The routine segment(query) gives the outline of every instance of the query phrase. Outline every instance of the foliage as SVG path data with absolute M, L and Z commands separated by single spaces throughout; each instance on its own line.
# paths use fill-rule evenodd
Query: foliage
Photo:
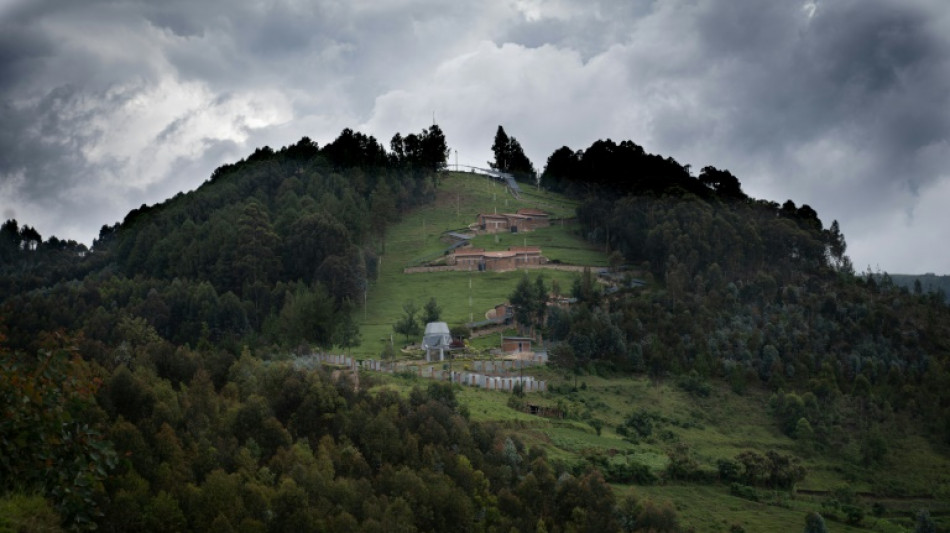
M 720 480 L 727 482 L 739 482 L 744 485 L 751 486 L 760 486 L 775 489 L 783 489 L 787 490 L 793 488 L 794 484 L 803 480 L 806 474 L 805 468 L 801 466 L 798 459 L 792 456 L 783 455 L 770 449 L 764 456 L 752 451 L 746 451 L 737 455 L 734 460 L 721 459 L 716 463 Z
M 94 521 L 99 515 L 99 501 L 103 494 L 103 481 L 116 464 L 116 456 L 111 445 L 89 417 L 89 411 L 95 408 L 95 395 L 100 383 L 77 353 L 73 339 L 57 336 L 47 341 L 47 346 L 34 357 L 22 354 L 0 353 L 0 467 L 1 490 L 41 491 L 52 501 L 67 525 L 78 530 L 94 527 Z
M 514 316 L 520 329 L 527 332 L 544 326 L 547 314 L 547 303 L 549 296 L 544 281 L 543 275 L 538 274 L 533 283 L 526 272 L 509 298 L 509 302 L 514 309 Z
M 930 516 L 929 511 L 925 509 L 920 509 L 916 515 L 916 519 L 914 533 L 936 533 L 936 526 Z
M 56 512 L 42 496 L 29 496 L 22 494 L 14 493 L 0 498 L 0 533 L 13 533 L 39 531 L 52 533 L 62 531 L 60 525 L 61 519 Z
M 431 297 L 426 303 L 423 309 L 423 313 L 421 319 L 422 323 L 428 324 L 428 323 L 440 321 L 441 309 L 436 300 L 435 297 Z
M 395 134 L 390 143 L 392 160 L 397 164 L 411 168 L 425 169 L 431 171 L 438 171 L 444 169 L 449 152 L 444 135 L 438 125 L 433 124 L 431 128 L 422 130 L 421 135 L 409 134 L 404 138 L 399 133 Z
M 103 227 L 91 250 L 52 237 L 45 242 L 30 228 L 10 219 L 0 227 L 0 302 L 7 311 L 10 343 L 16 349 L 36 350 L 35 331 L 62 328 L 78 330 L 84 320 L 96 314 L 96 327 L 84 327 L 89 340 L 109 344 L 114 340 L 105 325 L 127 315 L 144 318 L 167 342 L 195 345 L 203 340 L 218 343 L 278 343 L 293 347 L 303 341 L 329 346 L 339 325 L 345 323 L 344 301 L 361 301 L 376 271 L 376 246 L 385 247 L 385 228 L 409 209 L 434 199 L 435 172 L 444 166 L 447 150 L 442 132 L 434 125 L 421 135 L 424 154 L 391 158 L 373 138 L 348 129 L 321 150 L 309 137 L 276 151 L 264 146 L 237 163 L 223 165 L 198 189 L 157 204 L 132 210 L 121 223 Z M 329 312 L 320 312 L 318 328 L 276 325 L 305 307 L 324 307 L 323 294 L 331 297 Z M 39 287 L 51 288 L 53 292 L 29 293 Z M 372 207 L 370 218 L 362 215 Z
M 417 337 L 423 333 L 423 326 L 417 317 L 418 309 L 415 303 L 408 299 L 403 305 L 404 316 L 393 326 L 393 331 L 397 333 L 405 335 L 407 345 L 410 341 L 410 337 Z
M 609 371 L 644 372 L 657 381 L 672 375 L 701 398 L 707 378 L 725 378 L 738 394 L 760 385 L 777 392 L 770 409 L 783 432 L 800 440 L 802 449 L 850 450 L 848 433 L 834 430 L 846 417 L 857 421 L 859 449 L 846 459 L 865 465 L 886 463 L 890 452 L 879 426 L 890 423 L 889 413 L 905 413 L 929 422 L 936 441 L 945 441 L 950 432 L 947 369 L 950 365 L 950 308 L 931 296 L 901 290 L 886 276 L 855 277 L 847 259 L 845 239 L 836 221 L 826 230 L 813 208 L 790 201 L 781 204 L 748 198 L 732 174 L 708 166 L 696 179 L 674 161 L 647 154 L 634 144 L 599 141 L 585 151 L 558 150 L 550 157 L 543 181 L 555 189 L 584 194 L 585 202 L 576 210 L 585 235 L 590 242 L 605 243 L 650 282 L 634 291 L 617 283 L 606 295 L 596 295 L 598 285 L 586 273 L 574 284 L 577 301 L 568 308 L 550 311 L 546 324 L 547 339 L 572 349 L 558 348 L 559 360 L 577 370 L 598 367 Z
M 759 501 L 759 496 L 755 488 L 750 486 L 741 484 L 736 482 L 730 483 L 730 494 L 752 501 Z
M 119 450 L 133 457 L 108 486 L 112 504 L 99 526 L 106 528 L 205 530 L 254 522 L 271 531 L 293 527 L 333 528 L 343 522 L 358 530 L 373 530 L 384 524 L 406 530 L 435 531 L 476 529 L 482 526 L 505 530 L 536 525 L 540 519 L 553 531 L 565 530 L 550 519 L 563 508 L 560 518 L 581 527 L 611 528 L 614 501 L 611 489 L 596 472 L 556 481 L 559 474 L 539 455 L 531 458 L 518 438 L 493 425 L 475 424 L 466 420 L 451 383 L 430 383 L 426 389 L 413 389 L 407 399 L 391 393 L 359 391 L 321 371 L 302 371 L 285 362 L 264 365 L 247 355 L 232 365 L 228 383 L 217 392 L 197 374 L 190 385 L 169 396 L 182 412 L 164 415 L 158 407 L 132 425 L 121 417 L 113 419 L 112 433 Z M 163 380 L 145 374 L 134 386 L 157 398 L 167 394 Z M 154 431 L 159 418 L 165 420 L 147 446 L 142 436 Z
M 0 226 L 0 299 L 13 354 L 3 360 L 3 393 L 22 387 L 51 354 L 74 354 L 53 365 L 64 379 L 42 383 L 64 397 L 75 383 L 100 375 L 104 386 L 57 411 L 37 408 L 48 396 L 21 405 L 4 397 L 4 424 L 40 420 L 19 433 L 39 432 L 49 442 L 83 441 L 55 449 L 53 465 L 37 462 L 42 449 L 7 439 L 0 465 L 39 465 L 32 475 L 0 477 L 17 492 L 41 491 L 70 526 L 123 530 L 383 530 L 571 530 L 677 526 L 675 508 L 639 500 L 616 507 L 610 483 L 642 483 L 644 490 L 715 489 L 757 499 L 802 483 L 806 471 L 788 449 L 809 457 L 809 485 L 824 486 L 828 479 L 859 477 L 876 492 L 899 495 L 909 491 L 876 471 L 912 468 L 903 445 L 930 446 L 915 431 L 926 426 L 932 443 L 946 443 L 950 421 L 950 315 L 940 298 L 902 288 L 887 274 L 853 275 L 840 226 L 824 227 L 811 207 L 749 199 L 732 173 L 706 166 L 697 178 L 672 159 L 648 154 L 631 142 L 599 141 L 584 151 L 559 150 L 549 159 L 543 183 L 578 199 L 558 204 L 563 216 L 576 204 L 578 221 L 539 237 L 589 239 L 583 257 L 625 268 L 621 274 L 549 272 L 549 279 L 482 273 L 475 277 L 475 297 L 490 303 L 508 296 L 523 309 L 523 323 L 553 342 L 550 360 L 575 378 L 536 397 L 570 417 L 548 428 L 525 413 L 506 409 L 507 396 L 456 391 L 450 383 L 407 392 L 408 400 L 369 376 L 308 370 L 283 359 L 316 346 L 351 348 L 363 337 L 387 342 L 401 302 L 421 296 L 402 274 L 404 252 L 379 260 L 388 247 L 423 255 L 444 249 L 436 234 L 412 237 L 393 222 L 448 229 L 463 223 L 457 194 L 450 214 L 416 208 L 434 199 L 445 152 L 444 136 L 435 126 L 419 135 L 395 136 L 388 154 L 374 138 L 347 129 L 323 150 L 307 138 L 277 151 L 264 147 L 240 162 L 220 167 L 198 190 L 131 211 L 121 223 L 103 227 L 92 249 L 50 238 L 12 220 Z M 719 384 L 726 383 L 758 410 L 742 414 L 764 423 L 726 442 L 701 439 L 710 412 L 737 399 Z M 597 396 L 606 379 L 638 385 L 626 408 Z M 395 329 L 409 340 L 422 332 L 414 299 Z M 98 463 L 110 466 L 109 441 L 122 459 L 106 478 L 76 457 L 99 454 Z M 425 277 L 434 287 L 461 290 L 454 272 Z M 466 306 L 454 298 L 436 313 L 458 323 Z M 46 333 L 60 329 L 84 333 L 57 349 Z M 51 490 L 46 483 L 92 486 L 91 506 L 78 491 Z M 555 293 L 571 286 L 571 304 L 547 305 L 548 284 Z M 653 404 L 664 394 L 684 401 L 666 417 Z M 375 290 L 362 333 L 354 320 L 360 297 L 371 301 Z M 403 292 L 387 292 L 372 284 L 381 271 Z M 841 501 L 836 509 L 858 522 L 863 508 Z M 491 407 L 470 411 L 459 395 Z M 84 523 L 82 513 L 98 507 L 104 514 Z M 525 191 L 545 202 L 555 197 L 544 191 Z M 713 467 L 724 485 L 699 486 L 712 480 Z M 519 422 L 495 424 L 503 414 Z M 658 473 L 671 483 L 656 485 Z
M 534 181 L 535 171 L 533 165 L 526 156 L 519 142 L 513 137 L 509 137 L 505 132 L 503 127 L 499 125 L 494 140 L 492 147 L 492 151 L 494 155 L 494 160 L 489 162 L 491 168 L 496 169 L 502 172 L 510 173 L 520 178 L 528 178 Z
M 806 515 L 804 533 L 828 533 L 828 529 L 824 522 L 824 520 L 821 515 L 815 512 L 811 512 Z

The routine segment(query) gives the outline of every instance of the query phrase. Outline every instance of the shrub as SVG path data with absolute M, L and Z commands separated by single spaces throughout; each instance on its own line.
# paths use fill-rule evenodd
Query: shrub
M 753 487 L 734 482 L 730 486 L 730 494 L 748 500 L 758 502 L 759 498 L 757 491 Z
M 651 485 L 657 482 L 657 476 L 651 471 L 649 467 L 637 462 L 629 462 L 627 463 L 612 463 L 607 465 L 605 476 L 608 482 L 615 483 L 629 484 L 633 483 L 641 485 Z
M 711 386 L 703 379 L 699 375 L 696 370 L 692 370 L 686 375 L 681 377 L 678 381 L 679 387 L 693 395 L 699 397 L 708 397 L 711 392 Z
M 811 512 L 806 515 L 804 533 L 828 533 L 827 527 L 821 515 L 815 512 Z
M 860 524 L 864 517 L 864 510 L 860 506 L 854 505 L 844 505 L 840 508 L 845 515 L 847 523 L 853 525 Z

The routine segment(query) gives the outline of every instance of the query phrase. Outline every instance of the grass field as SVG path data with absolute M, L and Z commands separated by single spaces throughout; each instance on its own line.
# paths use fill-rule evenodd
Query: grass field
M 950 513 L 950 502 L 944 496 L 950 487 L 950 461 L 918 436 L 908 435 L 879 468 L 843 470 L 840 458 L 802 451 L 794 441 L 781 433 L 767 412 L 768 393 L 754 389 L 739 397 L 723 384 L 714 384 L 709 398 L 696 398 L 668 382 L 657 384 L 643 377 L 617 377 L 579 376 L 578 390 L 569 392 L 572 380 L 548 368 L 532 373 L 552 384 L 558 392 L 528 395 L 530 403 L 563 408 L 568 416 L 563 419 L 541 418 L 510 408 L 508 402 L 510 394 L 458 386 L 456 395 L 473 421 L 501 423 L 518 435 L 527 447 L 544 447 L 549 460 L 572 464 L 585 462 L 585 456 L 598 455 L 612 457 L 611 461 L 629 461 L 646 465 L 660 477 L 668 464 L 667 453 L 680 443 L 686 444 L 701 470 L 715 471 L 717 459 L 731 459 L 741 452 L 751 450 L 763 455 L 768 449 L 800 457 L 809 474 L 797 488 L 823 492 L 847 487 L 859 493 L 872 487 L 871 480 L 906 488 L 907 494 L 936 493 L 936 498 L 858 498 L 866 514 L 859 525 L 847 525 L 843 511 L 834 512 L 821 506 L 828 495 L 805 493 L 795 495 L 758 488 L 759 502 L 732 495 L 727 485 L 666 483 L 650 485 L 613 485 L 618 497 L 630 494 L 660 502 L 673 502 L 682 525 L 699 533 L 728 532 L 736 524 L 748 532 L 774 532 L 801 531 L 807 511 L 822 512 L 830 532 L 889 531 L 913 531 L 913 514 L 926 507 L 941 525 Z M 653 436 L 631 442 L 614 430 L 628 415 L 641 409 L 655 415 Z M 382 387 L 406 393 L 414 386 L 427 387 L 427 380 L 381 374 Z M 882 517 L 875 517 L 870 510 L 875 502 L 885 506 Z M 594 420 L 603 422 L 599 436 L 595 428 Z
M 525 272 L 440 272 L 405 274 L 403 268 L 422 259 L 440 256 L 449 243 L 442 238 L 445 231 L 464 228 L 476 220 L 477 213 L 514 210 L 524 207 L 542 208 L 556 217 L 572 217 L 577 202 L 542 191 L 525 191 L 520 201 L 513 198 L 502 186 L 481 176 L 465 173 L 448 173 L 443 176 L 436 202 L 407 214 L 388 231 L 385 251 L 380 258 L 378 279 L 369 289 L 361 319 L 362 344 L 352 350 L 353 355 L 376 358 L 390 340 L 393 325 L 403 314 L 402 305 L 408 300 L 414 301 L 420 309 L 433 296 L 442 308 L 442 317 L 450 326 L 483 319 L 486 311 L 505 301 Z M 575 234 L 576 225 L 559 223 L 555 226 L 514 236 L 510 234 L 499 235 L 499 242 L 495 244 L 493 236 L 479 236 L 477 246 L 489 249 L 503 250 L 512 245 L 540 245 L 545 255 L 565 263 L 598 266 L 606 265 L 606 255 Z M 569 290 L 577 274 L 545 269 L 528 271 L 532 281 L 540 272 L 548 284 L 557 279 L 563 290 Z M 394 338 L 397 347 L 405 344 L 405 339 Z

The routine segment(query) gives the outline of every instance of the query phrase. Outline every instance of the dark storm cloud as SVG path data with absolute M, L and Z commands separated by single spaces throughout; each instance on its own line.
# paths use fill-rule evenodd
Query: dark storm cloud
M 741 58 L 741 66 L 735 70 L 725 89 L 735 97 L 733 104 L 748 103 L 731 117 L 738 136 L 746 143 L 769 143 L 778 148 L 775 137 L 795 141 L 806 140 L 839 128 L 870 136 L 875 148 L 868 155 L 887 153 L 881 159 L 891 161 L 913 155 L 914 151 L 935 139 L 948 138 L 948 109 L 946 105 L 949 86 L 946 43 L 938 40 L 926 23 L 926 15 L 904 5 L 864 1 L 858 5 L 840 2 L 822 5 L 813 17 L 794 34 L 777 22 L 795 13 L 787 13 L 782 17 L 756 16 L 752 9 L 739 10 L 734 19 L 744 28 L 754 28 L 743 41 L 732 38 L 732 29 L 721 22 L 721 12 L 703 21 L 703 37 L 714 58 Z
M 947 87 L 946 70 L 938 68 L 947 61 L 946 43 L 938 40 L 927 26 L 925 14 L 906 6 L 902 7 L 876 2 L 822 4 L 811 18 L 798 4 L 737 2 L 718 3 L 696 13 L 696 54 L 689 59 L 689 65 L 708 81 L 702 97 L 708 105 L 727 110 L 734 138 L 751 149 L 779 148 L 776 138 L 800 142 L 839 127 L 891 132 L 900 146 L 914 138 L 879 121 L 897 120 L 916 106 L 937 107 L 933 99 Z M 946 134 L 941 127 L 936 135 Z
M 0 24 L 0 91 L 6 91 L 15 86 L 19 81 L 30 77 L 39 67 L 37 63 L 50 54 L 53 48 L 52 43 L 42 35 L 38 35 L 28 27 L 12 23 L 5 22 Z
M 782 202 L 787 197 L 816 206 L 827 224 L 834 217 L 851 223 L 844 226 L 861 244 L 860 255 L 888 249 L 880 239 L 883 224 L 914 224 L 922 194 L 932 194 L 945 182 L 950 128 L 950 72 L 946 20 L 939 17 L 939 4 L 841 1 L 815 4 L 814 9 L 793 4 L 732 1 L 700 4 L 678 12 L 677 35 L 695 40 L 679 71 L 694 72 L 676 80 L 683 88 L 698 79 L 698 86 L 673 90 L 696 104 L 688 108 L 654 106 L 653 138 L 657 146 L 699 165 L 710 164 L 733 169 L 753 192 Z M 927 251 L 932 268 L 950 269 L 949 255 Z M 907 269 L 912 260 L 891 261 Z M 913 240 L 915 231 L 908 228 L 904 240 Z

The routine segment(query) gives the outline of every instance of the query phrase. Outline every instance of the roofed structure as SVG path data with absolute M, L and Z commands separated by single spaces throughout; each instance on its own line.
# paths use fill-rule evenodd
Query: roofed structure
M 426 352 L 426 361 L 440 361 L 444 360 L 445 352 L 449 350 L 452 340 L 448 325 L 444 322 L 430 322 L 426 326 L 421 346 Z
M 519 209 L 517 213 L 510 213 L 478 214 L 476 223 L 479 230 L 488 233 L 510 232 L 514 233 L 526 231 L 531 231 L 540 227 L 546 227 L 550 225 L 550 217 L 548 213 L 536 209 L 524 208 Z
M 455 266 L 457 270 L 488 271 L 498 271 L 515 270 L 524 266 L 545 264 L 547 260 L 542 256 L 540 247 L 532 246 L 514 246 L 505 251 L 486 251 L 480 248 L 468 248 L 457 250 L 448 256 L 447 263 Z

